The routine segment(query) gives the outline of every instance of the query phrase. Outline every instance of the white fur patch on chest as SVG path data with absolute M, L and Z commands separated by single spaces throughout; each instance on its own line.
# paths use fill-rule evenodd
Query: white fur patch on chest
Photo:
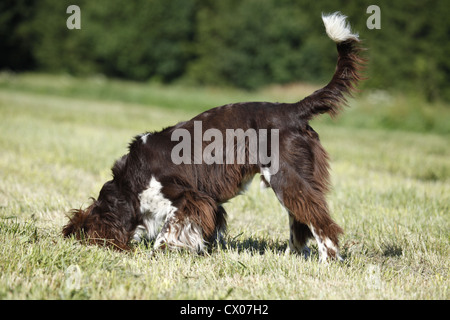
M 159 182 L 152 176 L 147 189 L 139 194 L 140 206 L 140 210 L 144 217 L 144 224 L 147 230 L 148 236 L 150 239 L 154 239 L 157 235 L 160 228 L 166 219 L 171 217 L 176 212 L 177 208 L 173 206 L 171 201 L 165 198 L 161 191 L 162 187 L 161 183 Z

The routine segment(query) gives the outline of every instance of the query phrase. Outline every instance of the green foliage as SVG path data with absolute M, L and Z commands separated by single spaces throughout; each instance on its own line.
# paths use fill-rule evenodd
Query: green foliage
M 448 58 L 450 54 L 450 45 L 448 38 L 450 31 L 450 8 L 446 1 L 411 1 L 405 2 L 383 0 L 378 2 L 382 12 L 381 30 L 365 30 L 363 34 L 367 41 L 371 63 L 369 70 L 370 86 L 380 88 L 394 88 L 406 90 L 413 90 L 417 93 L 421 93 L 430 100 L 438 98 L 450 100 L 450 62 Z
M 0 67 L 15 70 L 35 69 L 81 75 L 99 74 L 136 80 L 156 80 L 166 82 L 181 80 L 202 84 L 234 86 L 251 89 L 274 83 L 307 82 L 324 83 L 329 79 L 334 69 L 336 54 L 333 43 L 326 37 L 320 17 L 321 12 L 340 11 L 347 15 L 354 29 L 358 31 L 368 50 L 366 54 L 370 61 L 367 73 L 369 80 L 364 83 L 365 88 L 392 89 L 417 92 L 430 100 L 443 99 L 450 100 L 450 43 L 447 38 L 450 33 L 450 9 L 445 0 L 402 1 L 368 0 L 353 2 L 338 0 L 303 1 L 299 0 L 229 0 L 223 1 L 201 0 L 139 0 L 126 2 L 118 0 L 89 1 L 85 0 L 3 0 L 0 5 Z M 66 26 L 66 7 L 76 3 L 81 9 L 81 30 L 69 30 Z M 381 30 L 368 30 L 366 8 L 373 3 L 381 8 Z
M 32 50 L 35 44 L 33 40 L 33 34 L 30 21 L 32 20 L 35 12 L 35 6 L 32 0 L 5 0 L 0 2 L 0 68 L 8 68 L 16 70 L 22 70 L 30 68 L 34 65 Z
M 194 2 L 181 0 L 165 1 L 161 0 L 124 2 L 119 0 L 97 1 L 62 1 L 44 0 L 37 8 L 33 22 L 39 44 L 33 48 L 36 60 L 37 67 L 45 70 L 64 71 L 75 74 L 101 73 L 110 76 L 121 77 L 138 80 L 144 80 L 155 77 L 168 81 L 175 79 L 183 73 L 186 63 L 191 58 L 190 49 L 192 39 Z M 68 6 L 75 3 L 81 8 L 81 30 L 70 30 L 65 26 L 68 15 L 64 12 Z
M 279 1 L 272 0 L 262 1 L 257 0 L 237 1 L 217 1 L 199 11 L 197 25 L 198 41 L 196 45 L 197 60 L 191 66 L 189 75 L 203 83 L 234 85 L 245 88 L 254 88 L 270 83 L 284 83 L 301 79 L 308 80 L 320 80 L 320 73 L 313 77 L 300 73 L 304 66 L 309 64 L 310 42 L 315 39 L 309 36 L 308 16 L 300 7 L 281 5 Z M 320 68 L 316 62 L 315 67 Z

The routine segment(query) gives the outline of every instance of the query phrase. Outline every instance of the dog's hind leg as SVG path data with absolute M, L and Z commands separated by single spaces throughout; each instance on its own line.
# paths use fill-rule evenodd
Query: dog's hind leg
M 290 214 L 290 227 L 291 233 L 289 243 L 290 248 L 298 252 L 305 254 L 305 249 L 307 253 L 306 243 L 309 237 L 314 237 L 318 244 L 319 254 L 319 260 L 323 262 L 331 258 L 340 259 L 338 237 L 342 230 L 330 217 L 324 196 L 316 193 L 311 194 L 310 187 L 305 187 L 299 179 L 297 185 L 287 186 L 286 184 L 279 186 L 272 182 L 272 187 L 282 203 L 288 210 Z M 290 176 L 291 184 L 294 176 Z
M 290 252 L 301 254 L 306 258 L 308 258 L 310 254 L 310 250 L 307 245 L 308 240 L 312 235 L 310 230 L 307 225 L 304 224 L 297 221 L 291 213 L 289 213 L 289 225 L 290 231 L 289 244 L 289 248 Z
M 338 236 L 344 231 L 331 219 L 325 197 L 327 176 L 327 171 L 317 173 L 318 167 L 317 161 L 308 163 L 308 158 L 303 157 L 294 163 L 301 163 L 307 167 L 293 166 L 285 163 L 275 175 L 270 178 L 270 183 L 279 200 L 288 211 L 290 215 L 290 226 L 291 232 L 290 243 L 290 247 L 295 248 L 297 252 L 305 246 L 306 242 L 309 237 L 314 237 L 318 244 L 320 261 L 325 261 L 329 258 L 333 258 L 340 259 L 338 250 L 339 246 L 338 240 Z M 305 168 L 312 168 L 312 170 L 306 170 Z

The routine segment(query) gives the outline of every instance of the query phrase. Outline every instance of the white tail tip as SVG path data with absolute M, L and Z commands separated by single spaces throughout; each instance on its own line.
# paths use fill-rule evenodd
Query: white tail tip
M 350 25 L 346 21 L 347 17 L 339 12 L 336 12 L 328 15 L 322 14 L 322 19 L 324 23 L 327 35 L 336 43 L 340 43 L 348 40 L 352 40 L 359 41 L 359 36 L 356 32 L 354 35 L 351 31 Z

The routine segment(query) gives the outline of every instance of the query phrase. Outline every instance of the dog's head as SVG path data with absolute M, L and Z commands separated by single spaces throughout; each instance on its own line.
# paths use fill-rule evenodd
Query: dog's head
M 133 231 L 136 227 L 137 223 L 135 220 L 134 208 L 130 202 L 125 200 L 114 180 L 111 180 L 104 184 L 97 200 L 94 199 L 92 204 L 87 209 L 75 209 L 70 211 L 68 224 L 64 226 L 63 231 L 64 237 L 74 236 L 76 239 L 99 245 L 111 245 L 116 248 L 125 250 L 129 248 L 128 243 Z

